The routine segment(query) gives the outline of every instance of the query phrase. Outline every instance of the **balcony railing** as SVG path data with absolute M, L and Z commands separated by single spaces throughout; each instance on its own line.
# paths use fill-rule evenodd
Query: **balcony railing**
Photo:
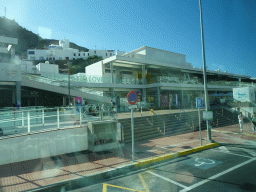
M 186 84 L 203 85 L 203 83 L 201 80 L 199 81 L 195 79 L 188 80 L 180 79 L 179 77 L 161 76 L 156 76 L 145 80 L 145 84 L 162 83 L 167 83 Z M 109 76 L 84 75 L 82 76 L 71 75 L 70 77 L 70 81 L 73 82 L 77 82 L 98 83 L 111 83 L 112 81 L 111 77 Z M 256 86 L 252 83 L 250 83 L 235 81 L 211 81 L 211 80 L 207 83 L 208 85 L 223 86 L 241 87 Z M 142 85 L 142 79 L 140 78 L 133 77 L 129 78 L 125 78 L 115 77 L 114 78 L 113 82 L 116 84 L 133 84 Z M 41 76 L 50 79 L 57 81 L 63 82 L 68 82 L 68 75 L 64 74 L 46 73 L 41 73 Z

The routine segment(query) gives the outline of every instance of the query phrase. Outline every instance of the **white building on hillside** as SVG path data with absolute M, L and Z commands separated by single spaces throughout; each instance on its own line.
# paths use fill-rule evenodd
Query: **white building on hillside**
M 36 65 L 36 67 L 39 73 L 54 73 L 58 74 L 59 72 L 59 66 L 54 64 L 48 64 L 50 63 L 46 61 L 46 63 L 40 63 Z
M 116 54 L 115 53 L 114 50 L 101 50 L 91 49 L 87 52 L 79 52 L 79 50 L 78 49 L 74 49 L 69 47 L 69 41 L 68 39 L 64 39 L 59 41 L 59 45 L 52 44 L 47 47 L 47 49 L 28 49 L 27 52 L 27 59 L 30 60 L 63 60 L 67 59 L 71 60 L 80 59 L 78 58 L 86 59 L 90 56 L 94 56 L 95 55 L 100 56 L 104 59 L 112 56 Z M 126 53 L 122 51 L 118 51 L 118 55 L 121 55 Z

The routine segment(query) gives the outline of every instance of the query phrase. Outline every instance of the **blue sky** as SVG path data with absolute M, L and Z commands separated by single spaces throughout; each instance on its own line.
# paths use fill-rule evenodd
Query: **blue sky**
M 14 1 L 10 0 L 2 0 L 0 3 L 0 15 L 4 16 L 4 7 L 7 7 L 7 17 L 10 19 L 15 19 L 19 25 L 40 35 L 45 38 L 59 39 L 66 38 L 79 45 L 91 49 L 102 49 L 120 50 L 128 52 L 144 46 L 148 46 L 173 52 L 185 54 L 187 62 L 192 63 L 192 66 L 203 67 L 200 24 L 199 0 L 173 0 L 169 1 L 123 0 L 67 0 L 63 1 L 45 0 L 18 0 Z M 255 65 L 256 57 L 256 41 L 255 37 L 256 27 L 256 2 L 251 0 L 202 0 L 206 60 L 206 64 L 209 69 L 220 69 L 224 71 L 256 77 L 256 69 Z

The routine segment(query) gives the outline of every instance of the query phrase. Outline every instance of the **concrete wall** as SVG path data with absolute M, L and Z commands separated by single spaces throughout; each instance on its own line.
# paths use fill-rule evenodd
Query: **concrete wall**
M 54 64 L 40 63 L 36 65 L 37 70 L 41 73 L 45 72 L 48 73 L 59 73 L 59 66 Z
M 93 75 L 102 76 L 102 61 L 98 61 L 100 62 L 97 62 L 86 67 L 85 66 L 85 71 L 86 75 Z
M 1 43 L 10 44 L 16 44 L 14 45 L 18 44 L 18 38 L 14 38 L 2 36 L 0 36 L 0 41 Z
M 5 63 L 1 63 L 0 68 L 0 81 L 21 81 L 21 65 L 19 64 Z
M 170 52 L 147 47 L 146 50 L 146 59 L 151 60 L 153 60 L 163 62 L 174 64 L 180 65 L 182 66 L 186 66 L 186 56 L 181 54 Z
M 47 131 L 39 133 L 35 133 L 24 135 L 16 136 L 8 138 L 1 138 L 0 141 L 0 165 L 30 160 L 35 159 L 42 158 L 64 154 L 69 153 L 80 151 L 88 149 L 88 145 L 87 126 L 82 128 L 76 128 L 64 129 L 52 131 Z

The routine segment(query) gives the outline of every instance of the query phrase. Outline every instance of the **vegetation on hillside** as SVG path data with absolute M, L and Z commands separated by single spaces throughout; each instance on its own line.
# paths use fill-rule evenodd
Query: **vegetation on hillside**
M 85 71 L 85 67 L 89 65 L 97 62 L 102 60 L 104 59 L 100 56 L 95 55 L 91 57 L 90 58 L 89 56 L 87 60 L 81 59 L 83 58 L 77 59 L 72 61 L 72 66 L 70 70 L 71 74 L 82 73 L 86 72 Z M 65 64 L 68 62 L 65 60 L 56 60 L 55 63 L 59 65 L 60 73 L 62 72 L 62 69 L 67 69 L 67 66 Z
M 48 45 L 53 44 L 58 44 L 59 40 L 51 39 L 44 39 L 37 34 L 36 34 L 31 31 L 27 30 L 27 29 L 20 26 L 15 20 L 11 20 L 7 18 L 1 17 L 0 18 L 0 36 L 4 36 L 9 37 L 18 38 L 18 45 L 14 46 L 16 53 L 16 55 L 18 55 L 22 58 L 26 58 L 28 49 L 35 49 L 35 48 L 39 49 L 46 48 Z M 70 48 L 74 48 L 79 50 L 80 51 L 86 52 L 89 50 L 88 49 L 77 45 L 71 42 L 70 43 Z

